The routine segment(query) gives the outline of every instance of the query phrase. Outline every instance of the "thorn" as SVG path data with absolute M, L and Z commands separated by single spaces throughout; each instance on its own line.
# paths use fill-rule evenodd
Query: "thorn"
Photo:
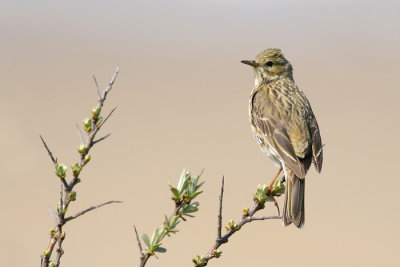
M 57 163 L 57 159 L 55 158 L 54 157 L 52 153 L 46 143 L 41 135 L 40 136 L 40 137 L 44 146 L 48 153 L 53 163 L 55 164 Z
M 93 78 L 95 83 L 96 89 L 99 99 L 101 99 L 102 98 L 100 90 L 98 84 L 96 77 L 93 75 Z

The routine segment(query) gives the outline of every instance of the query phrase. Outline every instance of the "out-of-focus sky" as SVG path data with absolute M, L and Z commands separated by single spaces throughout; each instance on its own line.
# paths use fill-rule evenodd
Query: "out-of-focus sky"
M 147 266 L 190 266 L 192 256 L 206 253 L 214 242 L 216 235 L 217 208 L 221 177 L 225 174 L 224 223 L 230 219 L 239 220 L 243 208 L 252 205 L 252 195 L 258 184 L 268 183 L 277 171 L 253 139 L 248 120 L 248 97 L 254 83 L 252 70 L 239 60 L 251 59 L 264 48 L 280 48 L 293 65 L 295 81 L 309 98 L 321 128 L 325 159 L 322 173 L 318 175 L 313 169 L 308 172 L 306 194 L 306 227 L 300 231 L 293 227 L 283 228 L 279 221 L 252 222 L 236 234 L 221 248 L 223 256 L 210 262 L 210 266 L 396 266 L 400 238 L 398 201 L 399 118 L 400 4 L 395 1 L 69 1 L 2 1 L 0 5 L 0 62 L 1 84 L 0 111 L 2 115 L 0 146 L 0 229 L 1 233 L 0 254 L 4 266 L 35 266 L 48 241 L 48 231 L 54 224 L 48 208 L 55 208 L 59 194 L 59 184 L 51 163 L 39 139 L 39 134 L 43 135 L 59 161 L 69 166 L 79 158 L 76 149 L 80 142 L 75 128 L 97 102 L 92 77 L 94 73 L 103 89 L 119 64 L 120 74 L 104 108 L 118 107 L 103 133 L 112 132 L 111 137 L 93 149 L 91 162 L 82 174 L 82 182 L 76 187 L 78 200 L 69 207 L 72 214 L 93 204 L 113 199 L 123 200 L 123 204 L 104 207 L 67 224 L 62 265 L 75 267 L 137 265 L 139 255 L 133 230 L 134 223 L 140 232 L 151 233 L 173 209 L 168 183 L 176 183 L 183 167 L 197 174 L 204 168 L 204 193 L 199 196 L 200 210 L 195 218 L 179 225 L 180 232 L 163 243 L 168 252 L 150 260 Z M 275 215 L 276 211 L 271 205 L 259 215 Z

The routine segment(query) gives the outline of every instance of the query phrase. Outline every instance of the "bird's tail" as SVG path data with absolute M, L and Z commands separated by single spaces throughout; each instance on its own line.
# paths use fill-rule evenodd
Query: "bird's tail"
M 304 206 L 305 179 L 302 179 L 296 176 L 293 171 L 286 167 L 286 189 L 285 200 L 283 210 L 283 215 L 282 217 L 284 226 L 290 225 L 292 222 L 297 228 L 302 228 L 304 224 L 305 217 Z

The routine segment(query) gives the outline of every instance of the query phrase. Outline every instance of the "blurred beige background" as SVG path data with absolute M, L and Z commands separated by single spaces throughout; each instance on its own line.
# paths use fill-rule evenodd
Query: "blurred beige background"
M 250 68 L 240 64 L 240 60 L 253 58 L 260 51 L 269 47 L 281 48 L 294 67 L 295 80 L 309 98 L 318 119 L 326 149 L 323 171 L 320 176 L 312 168 L 307 177 L 305 230 L 299 231 L 293 227 L 283 228 L 280 221 L 255 222 L 246 226 L 222 247 L 223 257 L 210 262 L 209 266 L 397 266 L 400 236 L 398 194 L 400 183 L 398 171 L 400 122 L 399 89 L 400 3 L 393 1 L 261 1 L 1 1 L 0 6 L 1 51 L 0 56 L 1 89 L 0 108 L 2 119 L 0 146 L 0 194 L 1 228 L 0 255 L 3 266 L 38 266 L 40 255 L 48 244 L 48 231 L 53 223 L 48 208 L 54 208 L 58 200 L 59 182 L 39 138 L 41 133 L 59 160 L 69 166 L 78 158 L 76 148 L 80 142 L 75 127 L 97 102 L 91 74 L 95 74 L 104 89 L 118 64 L 122 70 L 104 110 L 119 107 L 102 133 L 113 132 L 109 139 L 94 148 L 91 162 L 82 175 L 82 183 L 77 186 L 78 201 L 71 205 L 71 212 L 76 212 L 93 204 L 112 199 L 123 200 L 123 204 L 104 207 L 68 224 L 62 265 L 78 267 L 99 266 L 137 266 L 139 254 L 133 230 L 134 223 L 140 232 L 151 233 L 172 210 L 168 182 L 176 183 L 183 167 L 197 174 L 204 168 L 204 192 L 199 198 L 200 210 L 196 217 L 179 226 L 181 232 L 163 242 L 168 252 L 150 260 L 147 266 L 191 266 L 191 256 L 206 253 L 213 243 L 216 235 L 217 206 L 221 177 L 226 176 L 223 221 L 239 219 L 242 208 L 252 205 L 252 195 L 258 184 L 269 183 L 276 171 L 270 160 L 262 154 L 251 133 L 248 118 L 248 97 L 253 85 L 253 74 Z M 275 208 L 268 208 L 259 215 L 275 215 Z

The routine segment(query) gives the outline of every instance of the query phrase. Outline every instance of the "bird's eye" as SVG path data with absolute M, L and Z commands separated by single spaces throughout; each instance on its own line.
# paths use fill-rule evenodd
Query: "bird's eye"
M 271 67 L 273 66 L 273 62 L 272 61 L 268 61 L 266 64 L 266 66 Z

